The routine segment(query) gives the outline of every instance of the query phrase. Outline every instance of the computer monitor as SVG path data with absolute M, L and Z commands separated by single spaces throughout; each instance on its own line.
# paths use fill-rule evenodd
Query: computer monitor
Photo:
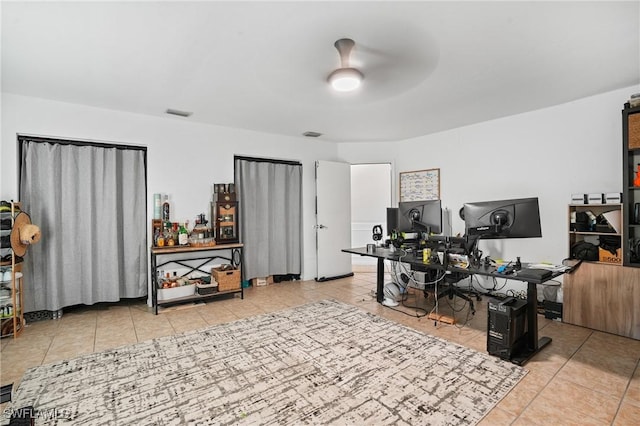
M 467 235 L 474 237 L 485 239 L 522 238 L 542 237 L 538 198 L 528 198 L 468 203 L 464 203 L 464 217 Z
M 422 201 L 411 201 L 399 202 L 398 207 L 397 230 L 400 232 L 419 232 L 438 233 L 442 232 L 442 212 L 440 200 L 424 200 Z

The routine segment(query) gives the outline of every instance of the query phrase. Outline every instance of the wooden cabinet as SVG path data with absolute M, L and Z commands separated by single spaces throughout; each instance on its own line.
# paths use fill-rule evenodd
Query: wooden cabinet
M 564 275 L 563 284 L 563 322 L 586 327 L 640 340 L 640 268 L 623 267 L 598 263 L 583 262 L 573 273 Z
M 211 211 L 212 225 L 215 231 L 215 239 L 218 244 L 222 244 L 239 243 L 239 238 L 238 216 L 239 210 L 238 202 L 236 199 L 236 193 L 231 188 L 235 186 L 231 184 L 214 184 L 213 200 L 211 203 Z
M 623 173 L 623 191 L 622 195 L 624 207 L 623 224 L 623 232 L 626 237 L 623 264 L 632 267 L 640 267 L 640 186 L 637 181 L 637 176 L 640 171 L 640 107 L 631 108 L 627 103 L 622 112 L 623 136 L 623 163 L 622 167 Z
M 238 242 L 238 232 L 237 221 L 238 207 L 237 202 L 219 202 L 214 205 L 215 215 L 215 238 L 218 243 L 233 243 Z

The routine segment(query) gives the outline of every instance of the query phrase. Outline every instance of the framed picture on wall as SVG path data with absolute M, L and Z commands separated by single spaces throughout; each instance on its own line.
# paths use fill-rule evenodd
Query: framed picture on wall
M 404 172 L 400 172 L 399 177 L 399 201 L 410 201 L 433 200 L 440 199 L 440 168 L 429 169 Z

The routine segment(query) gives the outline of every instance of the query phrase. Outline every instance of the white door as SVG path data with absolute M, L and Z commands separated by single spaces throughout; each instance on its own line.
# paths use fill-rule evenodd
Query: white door
M 351 247 L 351 188 L 350 179 L 351 171 L 350 164 L 325 161 L 316 161 L 316 227 L 317 269 L 316 280 L 320 281 L 352 275 L 351 256 L 340 250 Z

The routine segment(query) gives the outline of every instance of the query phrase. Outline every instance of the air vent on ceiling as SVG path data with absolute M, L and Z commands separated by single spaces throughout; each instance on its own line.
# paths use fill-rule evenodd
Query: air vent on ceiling
M 311 131 L 307 131 L 303 133 L 303 136 L 316 138 L 317 137 L 321 136 L 322 134 L 317 132 Z
M 192 112 L 184 111 L 173 109 L 167 109 L 166 112 L 168 114 L 175 115 L 183 117 L 188 117 L 192 115 L 193 114 Z

